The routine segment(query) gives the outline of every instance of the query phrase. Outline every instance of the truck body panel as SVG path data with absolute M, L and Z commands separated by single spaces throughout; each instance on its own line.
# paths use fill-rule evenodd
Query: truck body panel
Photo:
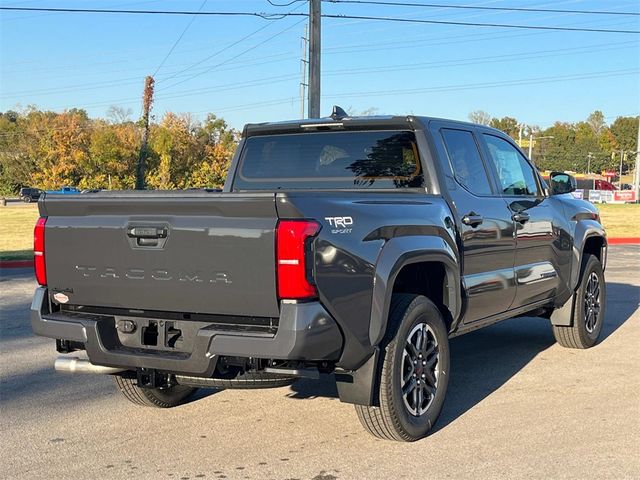
M 275 281 L 275 230 L 277 219 L 274 194 L 222 194 L 139 192 L 127 193 L 110 192 L 78 195 L 48 196 L 40 203 L 40 214 L 48 217 L 46 228 L 47 269 L 50 293 L 63 292 L 70 304 L 79 305 L 176 312 L 267 317 L 277 317 L 279 313 Z

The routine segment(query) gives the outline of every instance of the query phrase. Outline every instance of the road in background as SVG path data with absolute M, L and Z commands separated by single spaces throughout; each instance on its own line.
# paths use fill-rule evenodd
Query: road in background
M 445 408 L 432 436 L 410 445 L 374 439 L 362 430 L 351 405 L 340 403 L 330 377 L 318 382 L 302 380 L 287 388 L 257 391 L 202 391 L 191 403 L 168 411 L 136 407 L 119 396 L 109 377 L 54 374 L 55 342 L 31 335 L 27 311 L 35 284 L 29 270 L 0 270 L 0 427 L 1 437 L 0 476 L 4 478 L 45 479 L 61 478 L 238 479 L 312 479 L 317 480 L 399 478 L 637 478 L 640 467 L 640 286 L 639 246 L 611 247 L 607 273 L 607 315 L 600 345 L 585 351 L 565 349 L 555 344 L 548 321 L 537 319 L 515 319 L 451 340 L 452 372 Z

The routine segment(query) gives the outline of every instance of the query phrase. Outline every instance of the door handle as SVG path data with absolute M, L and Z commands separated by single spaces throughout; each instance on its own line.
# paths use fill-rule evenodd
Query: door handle
M 476 227 L 481 224 L 483 223 L 483 216 L 479 215 L 474 212 L 470 212 L 469 214 L 463 216 L 461 220 L 463 224 L 468 225 L 472 227 Z
M 138 247 L 159 247 L 160 241 L 167 238 L 168 232 L 167 227 L 139 226 L 132 226 L 127 229 L 127 234 L 134 242 Z
M 530 215 L 524 212 L 520 212 L 518 213 L 514 213 L 512 216 L 512 220 L 519 223 L 523 224 L 530 220 Z
M 167 229 L 164 227 L 142 227 L 130 227 L 127 233 L 129 237 L 142 238 L 151 238 L 155 239 L 162 238 L 166 238 L 167 234 Z

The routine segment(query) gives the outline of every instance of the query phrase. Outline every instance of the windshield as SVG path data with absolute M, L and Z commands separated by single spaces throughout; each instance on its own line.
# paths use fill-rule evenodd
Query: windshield
M 338 189 L 361 189 L 365 188 L 388 189 L 423 187 L 423 176 L 414 133 L 407 131 L 345 131 L 339 132 L 321 132 L 260 136 L 251 137 L 246 140 L 240 160 L 238 173 L 234 181 L 234 190 L 260 190 L 298 188 L 317 189 L 333 188 Z

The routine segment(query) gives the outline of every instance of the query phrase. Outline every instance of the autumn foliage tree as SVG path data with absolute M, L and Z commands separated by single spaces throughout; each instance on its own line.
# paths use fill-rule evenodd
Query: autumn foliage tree
M 67 185 L 87 189 L 133 189 L 142 135 L 142 123 L 130 121 L 131 111 L 115 108 L 109 109 L 107 119 L 91 119 L 84 110 L 74 109 L 59 113 L 28 107 L 24 110 L 0 112 L 0 194 L 13 195 L 23 186 L 54 189 Z M 189 115 L 169 112 L 150 125 L 145 183 L 151 189 L 219 188 L 223 185 L 240 135 L 223 120 L 210 113 L 203 121 Z M 621 149 L 628 153 L 623 160 L 623 172 L 629 172 L 633 165 L 633 153 L 637 150 L 638 117 L 618 117 L 609 126 L 602 113 L 597 111 L 581 122 L 569 123 L 557 122 L 546 130 L 530 125 L 522 126 L 525 138 L 531 131 L 536 136 L 554 137 L 535 142 L 533 153 L 537 166 L 543 170 L 568 170 L 586 172 L 590 163 L 592 171 L 619 170 Z M 472 115 L 474 119 L 504 131 L 517 140 L 522 123 L 513 117 L 495 118 L 479 110 Z
M 15 194 L 20 187 L 28 186 L 46 189 L 56 189 L 66 185 L 72 185 L 84 189 L 133 189 L 135 185 L 136 165 L 140 149 L 142 126 L 127 119 L 130 115 L 124 110 L 110 109 L 109 120 L 89 118 L 85 111 L 75 109 L 60 113 L 42 111 L 30 107 L 20 112 L 8 111 L 0 114 L 0 194 Z M 160 189 L 187 188 L 217 188 L 222 186 L 240 134 L 228 126 L 225 121 L 211 114 L 203 122 L 186 115 L 168 113 L 157 123 L 152 123 L 150 129 L 146 180 L 147 188 Z

